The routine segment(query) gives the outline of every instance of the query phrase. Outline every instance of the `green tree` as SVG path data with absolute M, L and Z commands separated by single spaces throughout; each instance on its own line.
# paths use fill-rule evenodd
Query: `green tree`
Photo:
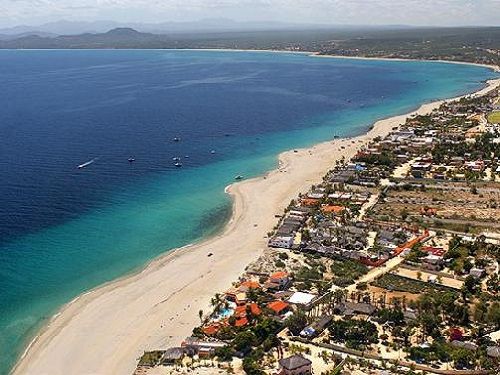
M 265 373 L 260 369 L 256 360 L 252 357 L 245 357 L 243 361 L 243 369 L 247 375 L 264 375 Z
M 475 357 L 473 352 L 469 350 L 461 348 L 457 349 L 452 352 L 452 357 L 454 364 L 456 368 L 470 368 L 473 364 L 475 361 Z
M 294 335 L 299 335 L 301 331 L 305 328 L 308 322 L 307 317 L 303 311 L 301 310 L 297 310 L 294 314 L 287 319 L 285 323 L 290 332 Z
M 231 361 L 233 356 L 234 352 L 232 348 L 228 346 L 224 346 L 226 347 L 218 348 L 215 351 L 215 356 L 219 359 L 217 360 L 227 362 Z
M 473 295 L 476 293 L 478 285 L 478 281 L 474 276 L 470 275 L 465 278 L 462 288 L 462 292 L 466 295 Z
M 274 335 L 270 335 L 263 341 L 262 346 L 264 351 L 267 352 L 273 348 L 281 345 L 281 342 L 277 336 L 273 334 Z
M 496 327 L 496 329 L 500 329 L 500 303 L 496 301 L 491 304 L 491 305 L 488 311 L 487 320 L 488 322 Z
M 474 306 L 474 312 L 473 316 L 475 321 L 479 323 L 482 323 L 486 321 L 487 317 L 488 310 L 488 306 L 487 302 L 483 299 L 480 299 Z
M 246 330 L 248 331 L 239 332 L 241 333 L 237 334 L 232 343 L 233 348 L 237 351 L 246 352 L 250 350 L 255 343 L 256 343 L 257 339 L 255 335 L 252 331 Z

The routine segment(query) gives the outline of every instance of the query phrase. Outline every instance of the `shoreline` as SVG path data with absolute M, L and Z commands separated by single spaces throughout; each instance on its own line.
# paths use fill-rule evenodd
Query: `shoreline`
M 435 60 L 425 59 L 380 57 L 358 56 L 332 55 L 322 55 L 318 52 L 306 51 L 296 51 L 273 49 L 253 49 L 209 48 L 122 48 L 118 49 L 110 48 L 80 48 L 76 49 L 66 48 L 7 48 L 5 49 L 0 49 L 0 51 L 81 51 L 139 51 L 143 50 L 150 51 L 184 51 L 229 52 L 281 53 L 286 54 L 306 55 L 310 57 L 345 59 L 362 60 L 394 61 L 405 62 L 412 61 L 416 62 L 441 63 L 464 65 L 468 65 L 488 68 L 496 72 L 500 73 L 500 66 L 494 65 L 470 62 L 439 59 Z
M 441 63 L 461 65 L 468 65 L 487 68 L 492 70 L 493 72 L 500 73 L 500 66 L 487 64 L 468 62 L 462 61 L 444 60 L 440 59 L 434 60 L 419 59 L 401 58 L 377 57 L 350 56 L 336 55 L 321 55 L 317 53 L 311 53 L 310 57 L 326 58 L 347 59 L 360 60 L 364 60 L 371 61 L 369 60 L 387 61 L 410 62 L 420 62 L 437 63 Z
M 335 55 L 327 54 L 323 55 L 318 52 L 304 51 L 297 51 L 265 49 L 241 49 L 219 48 L 202 48 L 196 49 L 187 48 L 183 49 L 153 49 L 167 51 L 171 50 L 178 51 L 203 51 L 226 52 L 260 52 L 292 54 L 305 55 L 311 57 L 328 58 L 352 60 L 382 61 L 409 62 L 413 61 L 414 62 L 441 63 L 463 65 L 468 65 L 482 67 L 490 69 L 496 72 L 500 73 L 500 66 L 494 65 L 470 62 L 438 59 L 436 60 L 422 59 L 406 58 L 402 58 L 355 56 Z
M 306 191 L 314 182 L 320 181 L 326 172 L 342 157 L 350 158 L 363 146 L 376 136 L 384 136 L 411 115 L 428 113 L 443 103 L 453 101 L 465 96 L 480 95 L 500 86 L 500 79 L 486 81 L 486 87 L 476 92 L 458 97 L 424 104 L 414 111 L 380 120 L 370 126 L 365 133 L 357 136 L 326 141 L 295 152 L 291 150 L 279 154 L 276 168 L 259 177 L 228 185 L 224 191 L 232 197 L 232 216 L 220 232 L 196 244 L 189 244 L 159 256 L 137 271 L 101 285 L 78 296 L 58 310 L 30 342 L 12 370 L 12 374 L 67 374 L 67 363 L 77 366 L 74 373 L 87 374 L 131 373 L 136 364 L 136 357 L 146 350 L 167 345 L 176 345 L 189 334 L 198 321 L 198 312 L 200 308 L 206 309 L 213 294 L 226 288 L 243 273 L 244 267 L 257 258 L 266 246 L 268 240 L 263 236 L 275 223 L 275 214 L 281 214 L 286 205 L 300 192 Z M 107 329 L 110 335 L 103 335 L 104 343 L 96 343 L 93 339 Z M 126 346 L 120 355 L 114 348 L 119 344 Z M 322 57 L 355 59 L 355 57 L 312 55 Z M 180 269 L 185 270 L 182 281 L 175 275 Z M 461 64 L 478 65 L 499 71 L 498 67 L 469 63 Z M 110 319 L 117 318 L 118 322 L 102 322 L 100 317 Z M 71 358 L 80 348 L 84 348 L 79 358 Z M 121 341 L 124 337 L 133 343 L 126 345 Z M 208 251 L 213 251 L 215 257 L 207 258 Z M 129 308 L 124 308 L 124 296 L 127 300 Z M 282 52 L 309 54 L 306 52 L 280 51 Z M 222 271 L 225 275 L 216 275 L 214 271 Z M 140 325 L 139 329 L 130 326 L 136 323 Z M 261 196 L 264 192 L 268 194 L 267 200 Z M 169 306 L 180 302 L 183 306 Z M 378 58 L 356 58 L 382 60 Z M 254 198 L 261 198 L 257 204 Z M 92 332 L 88 337 L 84 332 Z

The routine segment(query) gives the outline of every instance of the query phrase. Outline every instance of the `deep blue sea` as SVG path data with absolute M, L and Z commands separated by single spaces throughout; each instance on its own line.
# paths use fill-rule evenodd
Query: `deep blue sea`
M 276 166 L 278 152 L 331 139 L 336 135 L 354 135 L 364 132 L 374 120 L 407 112 L 423 103 L 474 91 L 496 75 L 486 68 L 440 63 L 372 61 L 317 58 L 297 54 L 185 51 L 0 51 L 0 373 L 6 373 L 37 328 L 62 305 L 84 291 L 137 269 L 167 250 L 193 242 L 218 231 L 230 215 L 230 202 L 224 193 L 224 187 L 234 181 L 235 175 L 256 176 Z M 81 170 L 75 167 L 93 158 L 94 163 Z M 181 158 L 182 168 L 174 167 L 173 157 Z M 126 160 L 130 157 L 137 159 L 132 164 Z

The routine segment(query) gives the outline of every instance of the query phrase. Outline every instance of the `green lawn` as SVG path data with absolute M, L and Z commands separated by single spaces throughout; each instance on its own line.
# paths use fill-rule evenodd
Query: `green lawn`
M 488 117 L 488 121 L 491 123 L 500 123 L 500 111 L 495 111 L 497 112 L 492 112 Z
M 406 292 L 416 294 L 420 294 L 426 292 L 434 291 L 449 292 L 455 293 L 454 289 L 439 284 L 435 284 L 417 280 L 415 280 L 401 276 L 387 273 L 377 279 L 371 284 L 375 286 L 392 291 Z

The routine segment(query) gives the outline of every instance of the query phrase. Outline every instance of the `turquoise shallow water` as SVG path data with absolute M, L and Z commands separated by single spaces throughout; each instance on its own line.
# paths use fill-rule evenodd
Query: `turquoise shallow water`
M 323 59 L 291 54 L 177 51 L 0 51 L 0 100 L 4 109 L 0 114 L 0 272 L 0 373 L 7 373 L 26 341 L 60 306 L 86 290 L 135 270 L 163 252 L 201 239 L 219 230 L 229 218 L 231 204 L 223 190 L 239 173 L 250 178 L 276 167 L 276 154 L 287 149 L 309 146 L 337 135 L 349 136 L 363 133 L 375 120 L 410 111 L 423 103 L 475 91 L 496 74 L 484 68 L 454 64 Z M 75 166 L 93 158 L 99 159 L 85 170 L 77 170 Z M 173 167 L 173 156 L 180 156 L 184 165 L 181 169 Z M 126 159 L 132 155 L 137 161 L 129 165 Z M 181 142 L 171 142 L 174 136 L 181 136 Z

